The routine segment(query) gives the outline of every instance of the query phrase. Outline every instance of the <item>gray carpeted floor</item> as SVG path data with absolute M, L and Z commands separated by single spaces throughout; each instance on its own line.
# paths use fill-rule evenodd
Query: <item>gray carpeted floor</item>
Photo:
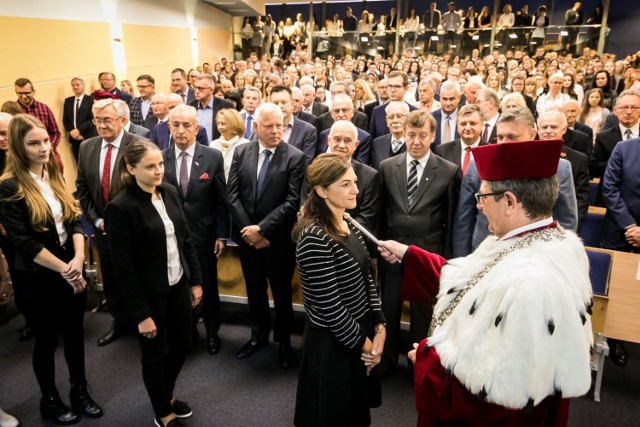
M 245 307 L 232 304 L 224 304 L 224 324 L 219 332 L 224 345 L 219 356 L 209 356 L 204 349 L 204 343 L 201 339 L 183 369 L 176 390 L 176 397 L 189 402 L 194 411 L 194 416 L 185 422 L 187 426 L 292 426 L 297 378 L 296 370 L 283 371 L 277 364 L 277 345 L 273 344 L 246 360 L 235 360 L 235 352 L 249 337 Z M 98 420 L 81 420 L 81 426 L 153 426 L 152 410 L 142 383 L 139 362 L 139 350 L 134 336 L 127 336 L 104 348 L 98 348 L 94 343 L 110 324 L 110 316 L 105 313 L 86 313 L 85 325 L 87 372 L 95 400 L 101 404 L 106 415 Z M 595 403 L 589 396 L 572 402 L 571 426 L 625 426 L 640 425 L 640 373 L 638 369 L 640 350 L 639 346 L 629 346 L 631 358 L 627 369 L 620 369 L 607 360 L 602 393 L 602 403 Z M 19 418 L 24 426 L 53 425 L 41 421 L 38 410 L 39 392 L 31 366 L 31 352 L 33 341 L 19 343 L 17 336 L 23 325 L 22 317 L 18 317 L 0 327 L 0 407 Z M 413 426 L 416 421 L 412 386 L 408 380 L 405 366 L 383 382 L 383 406 L 372 411 L 373 426 Z M 67 400 L 68 387 L 66 370 L 60 349 L 57 354 L 58 381 L 60 393 Z M 293 338 L 293 347 L 298 348 L 300 341 L 301 318 L 297 320 L 298 333 Z

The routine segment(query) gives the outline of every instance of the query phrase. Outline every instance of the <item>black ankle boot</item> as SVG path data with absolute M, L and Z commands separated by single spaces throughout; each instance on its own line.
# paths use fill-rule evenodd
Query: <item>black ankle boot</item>
M 73 410 L 90 418 L 98 418 L 102 416 L 103 412 L 99 405 L 93 401 L 88 391 L 86 383 L 71 384 L 70 395 L 70 399 Z
M 69 425 L 77 423 L 79 419 L 78 415 L 72 411 L 61 401 L 60 397 L 57 395 L 47 395 L 42 397 L 40 404 L 40 409 L 42 418 L 47 419 L 52 419 L 57 425 Z

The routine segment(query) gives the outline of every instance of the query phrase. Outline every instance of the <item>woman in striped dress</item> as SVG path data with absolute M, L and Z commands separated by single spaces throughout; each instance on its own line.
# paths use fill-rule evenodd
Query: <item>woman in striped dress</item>
M 337 154 L 323 154 L 314 160 L 308 170 L 309 194 L 303 209 L 302 217 L 294 229 L 293 236 L 297 243 L 296 257 L 300 275 L 307 318 L 303 339 L 294 424 L 298 426 L 366 426 L 371 423 L 369 407 L 379 407 L 381 403 L 379 376 L 375 367 L 380 361 L 386 335 L 384 320 L 379 297 L 370 273 L 370 260 L 362 235 L 344 220 L 345 210 L 355 208 L 358 191 L 355 174 L 348 160 Z

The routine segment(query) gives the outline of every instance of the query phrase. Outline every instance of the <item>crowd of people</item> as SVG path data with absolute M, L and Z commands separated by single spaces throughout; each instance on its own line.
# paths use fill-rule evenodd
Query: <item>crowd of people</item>
M 490 413 L 496 419 L 521 420 L 521 410 L 534 406 L 537 421 L 552 417 L 566 425 L 569 398 L 588 390 L 589 292 L 582 248 L 576 238 L 589 206 L 589 179 L 600 178 L 599 204 L 607 207 L 605 248 L 636 252 L 640 246 L 637 175 L 640 107 L 640 53 L 621 58 L 585 47 L 579 55 L 536 48 L 532 53 L 517 48 L 485 54 L 474 46 L 468 55 L 418 53 L 411 44 L 401 53 L 309 59 L 300 42 L 286 55 L 270 55 L 255 27 L 244 59 L 167 71 L 170 93 L 155 92 L 156 78 L 142 73 L 133 84 L 108 72 L 99 73 L 99 87 L 89 95 L 82 78 L 71 79 L 72 95 L 64 101 L 62 123 L 77 166 L 76 194 L 68 194 L 62 177 L 63 161 L 57 151 L 63 135 L 50 108 L 36 99 L 36 86 L 25 77 L 15 80 L 16 101 L 4 102 L 0 116 L 0 214 L 2 250 L 8 262 L 18 307 L 27 321 L 19 339 L 35 338 L 34 371 L 42 392 L 41 415 L 63 425 L 104 415 L 89 393 L 84 367 L 83 317 L 86 294 L 83 233 L 91 234 L 98 249 L 106 303 L 114 323 L 96 345 L 107 346 L 126 333 L 137 332 L 142 356 L 142 375 L 158 426 L 176 426 L 193 412 L 187 403 L 174 398 L 174 387 L 201 317 L 205 326 L 207 351 L 215 356 L 223 345 L 217 332 L 222 323 L 216 261 L 230 240 L 237 245 L 248 298 L 251 323 L 250 339 L 235 354 L 241 360 L 268 346 L 272 329 L 280 368 L 287 369 L 300 363 L 295 425 L 369 425 L 369 407 L 380 406 L 380 380 L 398 368 L 400 357 L 427 337 L 408 357 L 415 362 L 421 424 L 478 419 L 479 414 L 458 408 L 487 400 L 503 408 Z M 477 372 L 508 379 L 502 359 L 489 357 L 495 343 L 519 358 L 534 350 L 517 341 L 518 322 L 509 321 L 529 287 L 501 307 L 509 289 L 487 290 L 477 273 L 503 251 L 523 250 L 522 260 L 537 256 L 550 240 L 568 258 L 544 259 L 554 265 L 575 262 L 575 273 L 557 297 L 578 309 L 575 318 L 560 317 L 561 307 L 543 321 L 554 341 L 535 349 L 566 345 L 573 359 L 543 358 L 545 366 L 573 365 L 564 378 L 542 377 L 538 386 L 483 384 Z M 299 358 L 291 343 L 293 315 L 291 285 L 297 262 L 308 319 Z M 53 375 L 53 352 L 62 333 L 71 385 L 71 409 L 59 397 Z M 477 310 L 497 325 L 506 317 L 509 328 L 490 339 L 476 326 L 466 331 L 462 311 L 472 314 Z M 465 386 L 463 401 L 429 405 L 436 376 L 454 396 Z M 400 339 L 402 301 L 411 301 L 409 344 Z M 445 288 L 455 293 L 471 279 L 483 292 L 459 292 L 457 301 L 436 296 Z M 614 343 L 612 360 L 623 367 L 628 360 L 622 343 Z M 470 364 L 476 345 L 487 353 L 487 366 Z M 526 168 L 526 150 L 545 151 L 538 163 Z M 503 143 L 540 139 L 564 143 L 523 143 L 511 153 Z M 522 169 L 504 168 L 508 156 L 524 157 Z M 385 240 L 376 249 L 356 223 Z M 0 426 L 16 425 L 15 418 L 0 412 Z M 454 337 L 462 332 L 475 334 L 471 345 Z M 299 16 L 291 36 L 307 27 Z M 271 318 L 267 288 L 275 305 L 275 323 Z M 526 243 L 509 246 L 524 234 Z M 404 21 L 420 21 L 414 12 Z M 274 26 L 269 16 L 261 27 Z M 428 279 L 428 288 L 415 284 Z

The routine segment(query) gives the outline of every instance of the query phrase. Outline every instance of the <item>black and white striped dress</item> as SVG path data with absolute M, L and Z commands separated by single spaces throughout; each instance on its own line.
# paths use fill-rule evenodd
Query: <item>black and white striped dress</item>
M 369 408 L 380 406 L 380 387 L 376 368 L 368 377 L 361 354 L 366 337 L 373 338 L 374 325 L 384 322 L 380 301 L 375 285 L 369 273 L 369 258 L 365 243 L 358 230 L 351 228 L 350 236 L 342 243 L 333 240 L 320 227 L 310 226 L 301 233 L 297 243 L 296 258 L 300 275 L 307 318 L 302 347 L 294 424 L 298 426 L 357 426 L 370 424 Z

